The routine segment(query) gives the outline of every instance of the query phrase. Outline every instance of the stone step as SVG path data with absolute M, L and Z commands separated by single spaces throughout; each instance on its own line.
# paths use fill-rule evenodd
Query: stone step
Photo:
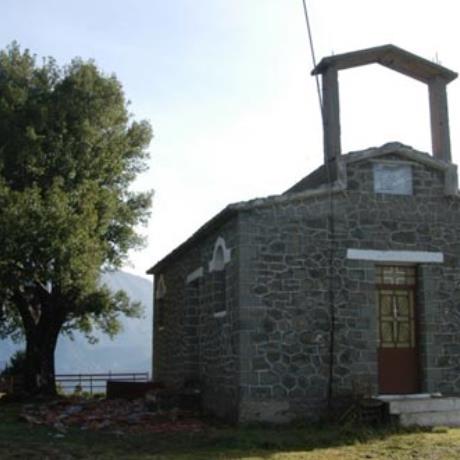
M 460 411 L 460 398 L 456 397 L 433 397 L 435 398 L 405 399 L 392 400 L 388 401 L 389 405 L 390 414 L 400 414 L 427 413 Z
M 437 394 L 393 395 L 382 395 L 377 398 L 389 404 L 389 413 L 396 416 L 401 426 L 435 426 L 439 425 L 452 427 L 456 427 L 460 426 L 460 397 L 451 397 Z
M 425 412 L 403 413 L 399 413 L 399 424 L 406 427 L 413 426 L 422 426 L 426 427 L 433 426 L 441 426 L 456 427 L 460 426 L 460 410 L 450 410 L 446 411 L 429 411 Z

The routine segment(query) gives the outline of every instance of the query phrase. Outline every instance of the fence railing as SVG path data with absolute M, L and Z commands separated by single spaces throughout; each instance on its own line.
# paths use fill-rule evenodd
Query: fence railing
M 106 389 L 106 383 L 108 380 L 112 380 L 128 382 L 145 382 L 149 380 L 149 376 L 148 372 L 118 373 L 108 372 L 110 373 L 100 373 L 86 374 L 82 373 L 76 374 L 56 374 L 55 377 L 56 383 L 60 386 L 64 393 L 83 392 L 88 392 L 92 395 L 94 393 L 105 393 Z

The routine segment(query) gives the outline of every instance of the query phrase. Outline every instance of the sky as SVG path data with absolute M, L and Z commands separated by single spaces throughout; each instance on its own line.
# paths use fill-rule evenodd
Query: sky
M 147 227 L 138 229 L 146 238 L 146 248 L 130 254 L 130 263 L 125 270 L 144 277 L 146 270 L 172 250 L 229 203 L 281 193 L 321 164 L 323 160 L 322 129 L 315 80 L 309 74 L 313 66 L 301 0 L 78 0 L 1 0 L 0 47 L 4 48 L 14 40 L 38 56 L 52 56 L 63 66 L 76 56 L 94 60 L 106 74 L 115 74 L 122 84 L 134 119 L 148 119 L 154 129 L 154 138 L 150 146 L 149 170 L 133 184 L 134 190 L 155 190 L 151 219 Z M 458 23 L 460 4 L 453 0 L 346 0 L 307 0 L 317 61 L 326 56 L 391 43 L 460 72 L 460 30 Z M 431 153 L 427 89 L 425 85 L 376 64 L 339 73 L 343 153 L 398 141 Z M 449 84 L 449 109 L 453 161 L 457 163 L 460 156 L 460 79 Z

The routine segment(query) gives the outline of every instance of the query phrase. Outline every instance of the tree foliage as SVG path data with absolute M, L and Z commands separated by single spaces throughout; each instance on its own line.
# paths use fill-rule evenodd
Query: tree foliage
M 121 85 L 115 77 L 104 75 L 94 63 L 76 59 L 62 69 L 50 57 L 38 65 L 37 58 L 14 43 L 0 53 L 0 249 L 0 334 L 24 334 L 28 346 L 40 336 L 57 334 L 45 348 L 56 343 L 58 333 L 79 330 L 90 335 L 95 325 L 107 333 L 116 333 L 119 327 L 118 318 L 120 314 L 135 315 L 138 310 L 120 291 L 114 295 L 98 283 L 101 270 L 119 267 L 126 259 L 128 250 L 140 246 L 142 242 L 135 229 L 138 224 L 146 222 L 152 193 L 134 193 L 128 188 L 136 176 L 145 169 L 151 127 L 146 121 L 136 122 L 131 119 Z M 26 355 L 30 358 L 31 352 L 26 348 Z

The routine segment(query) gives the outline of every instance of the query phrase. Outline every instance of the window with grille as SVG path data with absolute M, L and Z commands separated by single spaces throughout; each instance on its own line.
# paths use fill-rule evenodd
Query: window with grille
M 379 331 L 380 347 L 385 348 L 411 348 L 415 347 L 415 317 L 414 306 L 415 285 L 416 275 L 414 267 L 396 266 L 382 266 L 377 268 L 377 280 L 378 288 L 377 292 L 379 309 Z

